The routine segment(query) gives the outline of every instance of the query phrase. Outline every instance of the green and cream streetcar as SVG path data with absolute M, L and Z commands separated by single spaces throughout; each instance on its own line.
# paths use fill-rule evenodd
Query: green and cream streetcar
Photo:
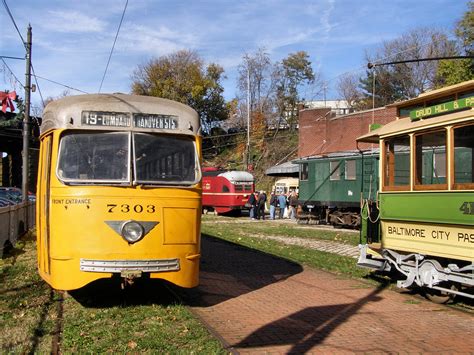
M 399 287 L 423 287 L 429 299 L 438 302 L 446 302 L 456 294 L 473 299 L 474 272 L 474 80 L 422 94 L 416 98 L 391 105 L 397 107 L 398 119 L 357 139 L 361 142 L 378 143 L 380 148 L 379 190 L 376 202 L 364 204 L 361 238 L 359 265 L 387 272 L 396 270 L 403 276 L 398 282 Z

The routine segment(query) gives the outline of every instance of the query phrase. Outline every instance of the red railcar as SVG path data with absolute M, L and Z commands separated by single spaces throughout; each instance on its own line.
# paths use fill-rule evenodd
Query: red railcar
M 226 171 L 215 168 L 208 167 L 203 169 L 202 188 L 202 201 L 203 209 L 208 211 L 212 210 L 219 214 L 228 213 L 234 211 L 240 211 L 244 208 L 250 194 L 254 192 L 254 178 L 252 174 L 244 171 Z

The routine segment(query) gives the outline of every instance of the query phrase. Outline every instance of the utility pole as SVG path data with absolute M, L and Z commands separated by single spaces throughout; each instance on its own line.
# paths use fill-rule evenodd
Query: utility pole
M 247 137 L 246 158 L 246 168 L 248 172 L 249 167 L 250 155 L 250 106 L 251 108 L 250 101 L 250 74 L 249 61 L 247 57 Z
M 28 202 L 28 193 L 29 189 L 28 185 L 29 167 L 29 139 L 30 131 L 29 127 L 30 113 L 31 77 L 31 58 L 32 36 L 32 30 L 31 25 L 28 25 L 27 34 L 27 42 L 25 43 L 26 51 L 26 59 L 25 98 L 25 110 L 23 122 L 23 141 L 22 164 L 22 198 L 23 202 Z M 28 226 L 28 208 L 26 208 L 26 221 Z

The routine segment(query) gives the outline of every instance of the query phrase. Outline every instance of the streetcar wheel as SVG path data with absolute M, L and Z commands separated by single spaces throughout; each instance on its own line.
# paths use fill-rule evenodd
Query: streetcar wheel
M 424 294 L 427 299 L 434 303 L 439 304 L 445 304 L 453 300 L 454 299 L 456 295 L 448 292 L 430 288 L 426 287 L 424 289 Z M 438 286 L 448 288 L 452 290 L 457 290 L 456 286 L 452 284 L 442 283 Z

